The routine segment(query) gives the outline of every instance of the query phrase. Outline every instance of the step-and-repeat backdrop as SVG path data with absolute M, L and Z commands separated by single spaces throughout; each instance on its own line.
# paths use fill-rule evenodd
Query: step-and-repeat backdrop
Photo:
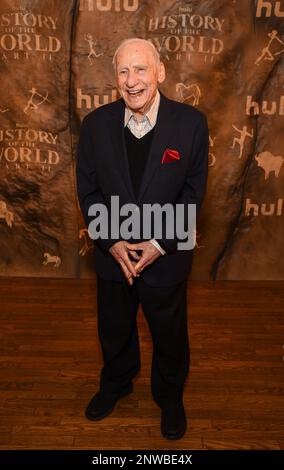
M 80 122 L 88 112 L 118 98 L 112 64 L 112 54 L 123 39 L 137 36 L 152 41 L 160 52 L 167 71 L 167 77 L 161 88 L 162 92 L 172 99 L 198 107 L 207 114 L 210 131 L 210 150 L 208 190 L 198 225 L 195 259 L 192 279 L 284 279 L 284 123 L 284 1 L 262 0 L 42 0 L 1 0 L 0 11 L 0 276 L 89 277 L 94 275 L 92 263 L 94 249 L 79 211 L 76 196 L 74 170 Z

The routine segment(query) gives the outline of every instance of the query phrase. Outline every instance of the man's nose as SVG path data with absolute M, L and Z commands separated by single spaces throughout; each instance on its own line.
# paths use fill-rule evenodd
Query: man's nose
M 127 74 L 127 78 L 126 85 L 129 87 L 134 87 L 137 82 L 137 76 L 135 72 L 133 71 L 129 71 L 128 76 Z

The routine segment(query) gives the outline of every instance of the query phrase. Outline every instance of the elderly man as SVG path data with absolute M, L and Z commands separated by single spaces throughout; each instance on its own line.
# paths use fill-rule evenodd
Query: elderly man
M 133 38 L 122 42 L 116 51 L 113 60 L 118 88 L 122 97 L 117 101 L 103 106 L 88 114 L 83 120 L 78 149 L 77 176 L 78 197 L 84 218 L 90 230 L 95 212 L 91 207 L 100 204 L 108 209 L 108 223 L 118 216 L 117 226 L 122 227 L 126 212 L 110 210 L 113 196 L 119 197 L 119 209 L 129 203 L 140 212 L 146 204 L 173 205 L 182 204 L 187 214 L 188 204 L 195 204 L 198 211 L 205 192 L 208 163 L 208 130 L 205 116 L 194 107 L 169 100 L 157 88 L 165 80 L 165 68 L 153 44 L 143 39 Z M 130 238 L 113 229 L 108 232 L 108 236 L 96 236 L 95 265 L 97 277 L 98 330 L 104 362 L 100 378 L 100 389 L 91 400 L 86 410 L 86 417 L 91 420 L 99 420 L 109 415 L 120 398 L 132 392 L 132 381 L 140 368 L 140 356 L 136 317 L 138 306 L 141 304 L 150 329 L 153 342 L 151 385 L 153 397 L 161 409 L 161 434 L 168 439 L 180 439 L 186 431 L 186 416 L 183 404 L 183 390 L 189 367 L 189 355 L 186 302 L 187 277 L 191 269 L 193 249 L 178 249 L 178 235 L 168 236 L 164 217 L 159 237 L 152 231 L 149 237 L 137 236 L 136 230 Z

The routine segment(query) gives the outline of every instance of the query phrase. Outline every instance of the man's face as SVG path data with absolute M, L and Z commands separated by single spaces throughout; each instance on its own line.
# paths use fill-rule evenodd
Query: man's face
M 118 53 L 116 59 L 116 78 L 119 91 L 127 106 L 135 113 L 143 115 L 149 110 L 155 98 L 156 92 L 158 87 L 158 83 L 163 83 L 165 76 L 165 70 L 163 64 L 155 61 L 151 47 L 145 44 L 137 43 L 132 43 L 124 46 Z

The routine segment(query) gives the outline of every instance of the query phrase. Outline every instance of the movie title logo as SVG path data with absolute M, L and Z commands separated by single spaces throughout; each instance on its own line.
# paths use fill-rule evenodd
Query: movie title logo
M 58 17 L 49 16 L 39 13 L 23 11 L 16 11 L 14 12 L 5 12 L 0 15 L 0 58 L 4 61 L 26 59 L 40 55 L 43 60 L 52 60 L 53 55 L 57 53 L 61 50 L 61 41 L 56 35 L 58 21 Z
M 151 17 L 145 19 L 146 28 L 148 32 L 148 39 L 154 44 L 161 54 L 163 59 L 182 61 L 190 61 L 192 57 L 197 58 L 204 63 L 213 63 L 224 49 L 224 43 L 222 38 L 225 19 L 218 16 L 212 16 L 199 11 L 194 11 L 192 6 L 178 7 L 172 13 L 158 17 Z
M 60 158 L 58 151 L 51 147 L 58 145 L 58 135 L 51 132 L 29 128 L 19 128 L 0 129 L 0 166 L 12 170 L 17 170 L 21 168 L 30 169 L 39 169 L 50 172 L 52 168 L 59 164 Z

